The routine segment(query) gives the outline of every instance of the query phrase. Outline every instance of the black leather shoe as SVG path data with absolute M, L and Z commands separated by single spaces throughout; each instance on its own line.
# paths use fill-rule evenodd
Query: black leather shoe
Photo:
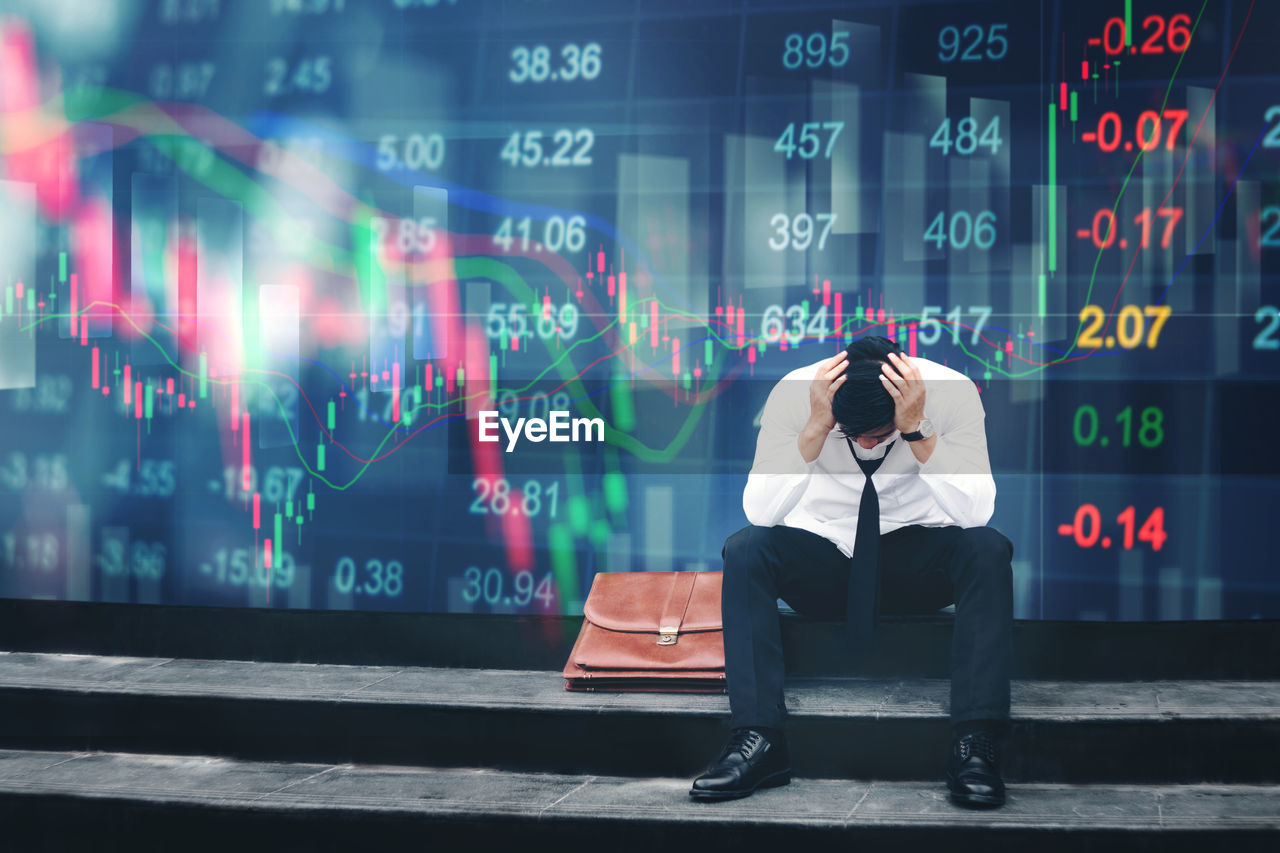
M 776 744 L 770 741 L 762 732 L 749 728 L 734 728 L 726 745 L 715 762 L 701 776 L 694 780 L 690 795 L 694 800 L 711 801 L 724 800 L 748 796 L 758 788 L 786 785 L 792 780 L 788 748 L 783 735 Z
M 991 808 L 1003 805 L 1005 801 L 1005 787 L 999 771 L 999 749 L 996 742 L 997 736 L 984 731 L 979 731 L 954 738 L 947 766 L 946 776 L 952 802 L 966 807 Z

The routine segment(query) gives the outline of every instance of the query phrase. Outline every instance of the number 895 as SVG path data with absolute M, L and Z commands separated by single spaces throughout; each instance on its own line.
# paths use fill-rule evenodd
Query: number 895
M 795 70 L 803 65 L 811 69 L 816 69 L 827 63 L 834 68 L 842 67 L 849 61 L 850 49 L 847 42 L 849 31 L 838 31 L 832 34 L 829 44 L 826 34 L 820 31 L 809 34 L 806 38 L 799 33 L 790 33 L 785 40 L 782 61 L 786 70 Z

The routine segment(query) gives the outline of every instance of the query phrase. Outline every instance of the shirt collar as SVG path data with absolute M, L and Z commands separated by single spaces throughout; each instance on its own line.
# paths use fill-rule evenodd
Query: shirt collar
M 900 431 L 895 429 L 893 433 L 888 436 L 881 442 L 869 450 L 864 449 L 855 441 L 849 440 L 855 456 L 863 461 L 869 461 L 882 458 L 888 450 L 891 444 L 901 435 Z

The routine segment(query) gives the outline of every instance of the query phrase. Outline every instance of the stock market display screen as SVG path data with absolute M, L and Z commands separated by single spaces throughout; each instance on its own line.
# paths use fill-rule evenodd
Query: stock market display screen
M 578 614 L 595 572 L 720 569 L 723 540 L 747 523 L 741 502 L 765 399 L 779 378 L 872 333 L 966 375 L 980 391 L 997 494 L 993 523 L 1014 542 L 1015 616 L 1026 619 L 1111 620 L 1280 618 L 1280 589 L 1266 535 L 1280 501 L 1274 438 L 1280 378 L 1280 4 L 1255 0 L 1054 0 L 785 2 L 770 0 L 0 0 L 0 596 L 82 601 L 464 613 Z

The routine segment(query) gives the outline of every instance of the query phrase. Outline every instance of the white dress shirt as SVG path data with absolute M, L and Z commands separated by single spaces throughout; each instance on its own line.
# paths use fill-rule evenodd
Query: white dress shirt
M 869 452 L 852 442 L 856 453 L 865 459 L 882 457 L 891 440 L 894 444 L 873 479 L 879 501 L 881 535 L 908 525 L 973 527 L 986 525 L 993 513 L 996 490 L 989 463 L 984 423 L 985 411 L 974 383 L 961 373 L 925 358 L 908 358 L 924 379 L 926 392 L 924 414 L 934 425 L 938 441 L 928 461 L 922 465 L 897 430 Z M 743 507 L 749 523 L 762 526 L 783 525 L 807 530 L 831 540 L 846 556 L 852 556 L 859 506 L 865 478 L 839 429 L 831 431 L 814 461 L 805 463 L 796 442 L 809 417 L 809 386 L 820 362 L 793 370 L 775 385 L 765 404 L 754 461 L 743 496 Z

